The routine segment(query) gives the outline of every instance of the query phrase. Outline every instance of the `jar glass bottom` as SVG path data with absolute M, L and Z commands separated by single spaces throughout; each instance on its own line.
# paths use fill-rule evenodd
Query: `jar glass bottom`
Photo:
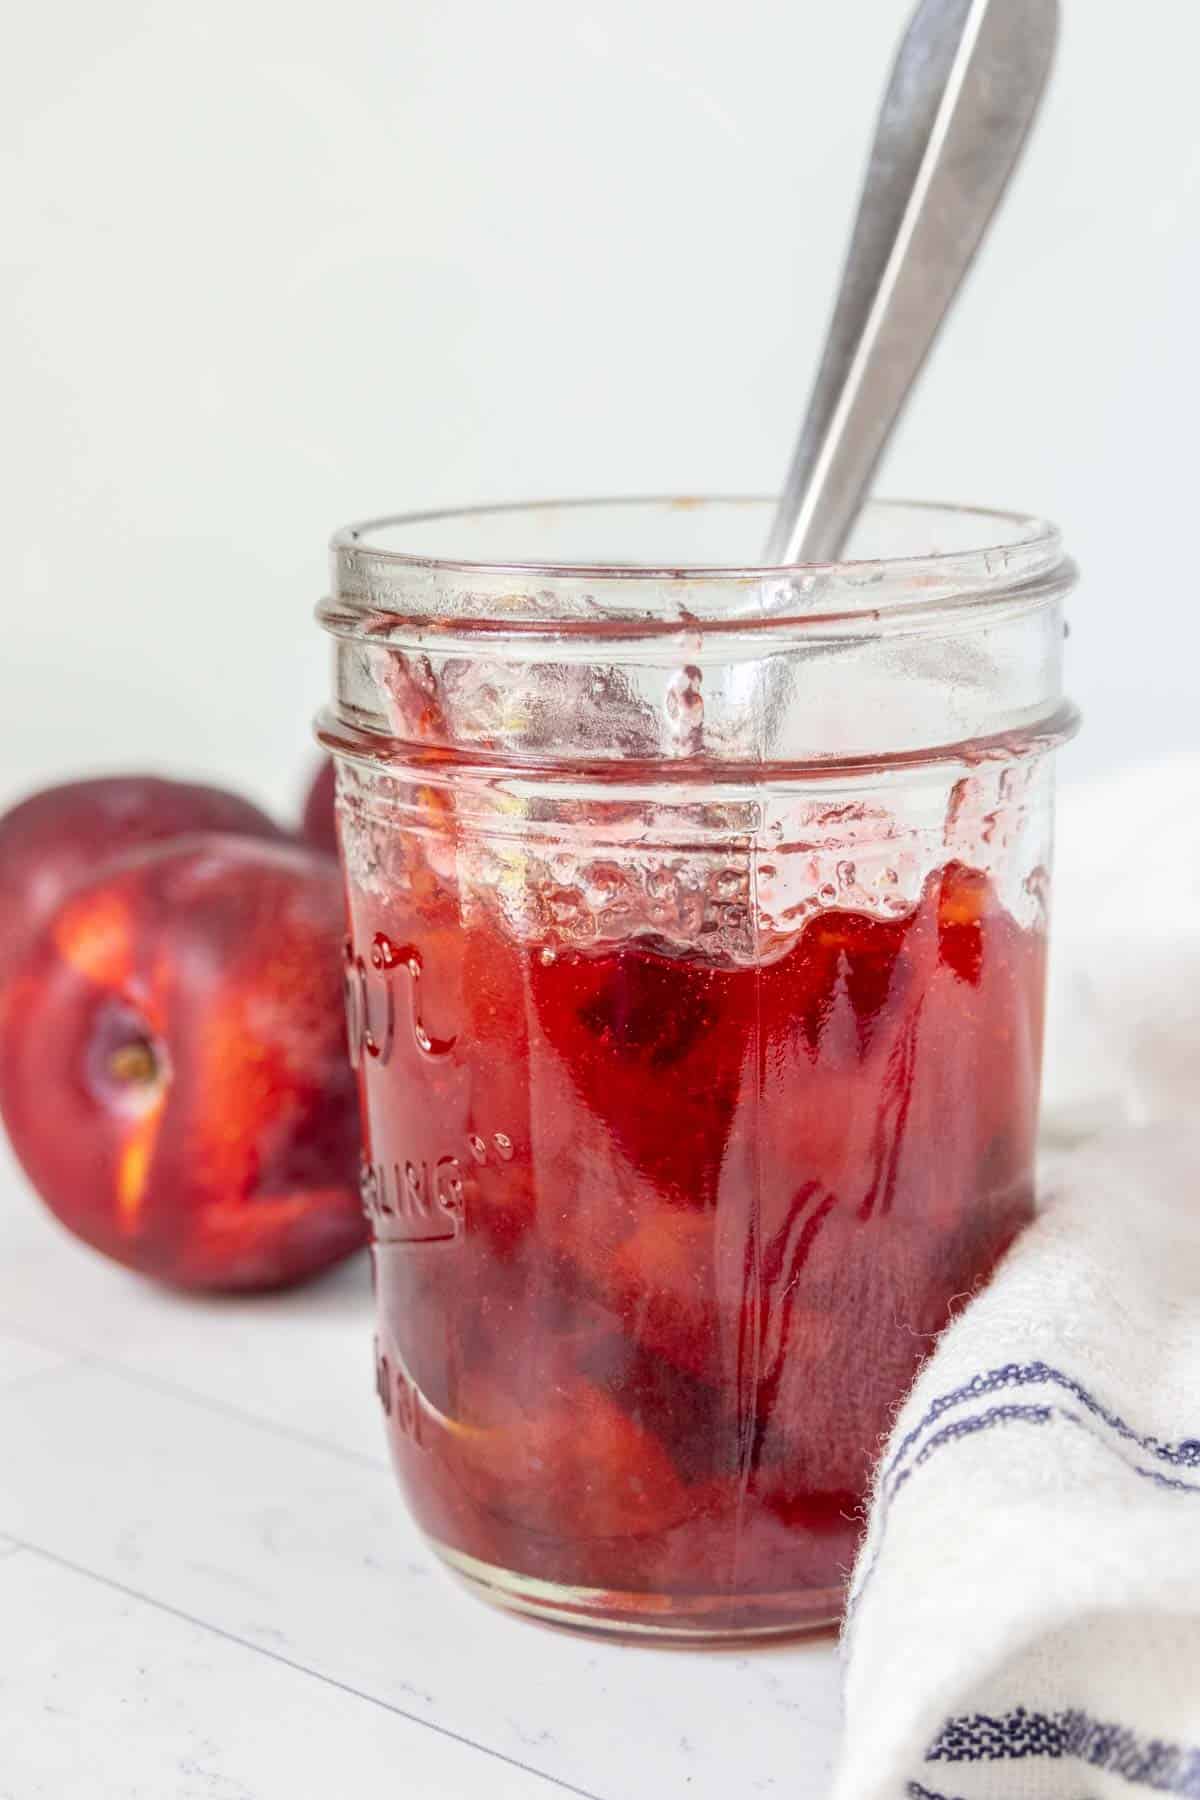
M 836 1630 L 841 1618 L 846 1594 L 841 1587 L 760 1594 L 660 1595 L 561 1585 L 505 1570 L 433 1541 L 432 1546 L 444 1563 L 476 1596 L 501 1609 L 562 1628 L 628 1642 L 710 1647 L 751 1641 L 788 1639 Z

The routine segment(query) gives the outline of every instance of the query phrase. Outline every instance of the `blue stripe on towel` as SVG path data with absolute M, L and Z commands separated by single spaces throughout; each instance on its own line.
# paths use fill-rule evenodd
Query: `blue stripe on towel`
M 1009 1422 L 1048 1424 L 1057 1419 L 1069 1422 L 1105 1446 L 1131 1472 L 1165 1490 L 1200 1495 L 1200 1484 L 1135 1463 L 1093 1427 L 1097 1419 L 1124 1442 L 1135 1444 L 1171 1467 L 1200 1468 L 1200 1441 L 1189 1437 L 1173 1444 L 1137 1432 L 1098 1401 L 1074 1379 L 1041 1362 L 1024 1365 L 1008 1364 L 979 1376 L 933 1401 L 918 1425 L 907 1434 L 891 1460 L 881 1482 L 878 1501 L 879 1514 L 875 1548 L 870 1561 L 855 1584 L 846 1609 L 844 1638 L 882 1553 L 891 1505 L 906 1482 L 941 1447 Z M 1077 1398 L 1087 1411 L 1086 1419 L 1068 1408 L 1047 1403 L 1002 1403 L 948 1423 L 930 1437 L 905 1468 L 899 1465 L 929 1424 L 956 1405 L 1014 1386 L 1022 1388 L 1049 1383 Z
M 905 1788 L 905 1800 L 962 1800 L 961 1796 L 948 1795 L 929 1789 L 921 1783 L 916 1781 L 910 1781 Z M 1092 1800 L 1088 1795 L 1079 1795 L 1076 1800 Z
M 1161 1470 L 1145 1467 L 1124 1456 L 1091 1427 L 1090 1421 L 1065 1408 L 1046 1404 L 1034 1405 L 1006 1403 L 951 1422 L 930 1438 L 914 1459 L 912 1467 L 898 1472 L 887 1499 L 893 1499 L 908 1479 L 940 1448 L 999 1425 L 1015 1422 L 1046 1424 L 1058 1419 L 1071 1423 L 1105 1446 L 1130 1471 L 1162 1488 L 1183 1492 L 1200 1494 L 1200 1484 L 1165 1475 Z
M 1174 1443 L 1162 1441 L 1152 1434 L 1141 1434 L 1107 1407 L 1071 1376 L 1041 1361 L 1009 1363 L 975 1375 L 970 1381 L 935 1398 L 921 1419 L 905 1436 L 894 1453 L 884 1473 L 884 1485 L 891 1480 L 912 1447 L 929 1426 L 954 1407 L 1009 1388 L 1052 1384 L 1071 1394 L 1085 1409 L 1127 1441 L 1133 1442 L 1162 1462 L 1179 1467 L 1200 1469 L 1200 1437 L 1186 1437 Z
M 1098 1720 L 1079 1708 L 1047 1714 L 1020 1707 L 999 1716 L 977 1713 L 948 1720 L 926 1755 L 926 1762 L 992 1762 L 1033 1757 L 1068 1758 L 1166 1794 L 1200 1800 L 1200 1750 L 1145 1737 L 1128 1727 Z M 910 1784 L 909 1793 L 922 1794 L 918 1784 Z

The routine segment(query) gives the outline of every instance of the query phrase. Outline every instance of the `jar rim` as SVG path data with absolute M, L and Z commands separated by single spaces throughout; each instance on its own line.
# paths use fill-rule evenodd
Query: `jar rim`
M 553 534 L 587 514 L 609 526 L 621 512 L 640 524 L 692 513 L 688 526 L 742 522 L 738 509 L 768 517 L 774 498 L 742 495 L 661 495 L 505 503 L 381 516 L 345 525 L 332 538 L 333 594 L 318 615 L 335 634 L 362 628 L 367 614 L 383 629 L 403 623 L 459 632 L 672 633 L 688 627 L 717 632 L 845 624 L 853 631 L 900 615 L 911 620 L 956 607 L 1046 599 L 1072 586 L 1075 575 L 1056 526 L 1044 518 L 1016 511 L 925 501 L 871 499 L 863 509 L 863 531 L 933 545 L 898 554 L 850 556 L 838 561 L 774 566 L 749 561 L 448 555 L 440 547 L 458 526 L 465 537 L 483 531 L 508 543 L 515 525 Z
M 1057 527 L 1044 517 L 1016 510 L 957 503 L 873 496 L 864 509 L 936 514 L 1012 528 L 1014 536 L 990 532 L 971 548 L 880 557 L 853 556 L 812 562 L 782 563 L 601 562 L 571 559 L 458 557 L 401 550 L 368 541 L 368 533 L 502 516 L 562 513 L 592 508 L 668 507 L 686 511 L 709 505 L 750 506 L 774 505 L 774 496 L 759 494 L 644 495 L 559 497 L 533 501 L 500 502 L 381 515 L 349 523 L 332 533 L 331 550 L 355 549 L 388 563 L 425 569 L 621 580 L 768 579 L 798 573 L 884 568 L 902 571 L 915 564 L 937 565 L 1026 550 L 1059 551 L 1062 537 Z
M 372 540 L 387 522 L 347 527 L 334 538 L 333 588 L 316 615 L 334 640 L 335 712 L 326 721 L 397 742 L 542 766 L 591 759 L 779 765 L 946 749 L 1044 739 L 1070 727 L 1061 703 L 1062 602 L 1076 575 L 1053 525 L 1015 513 L 880 501 L 868 502 L 855 545 L 908 552 L 932 543 L 932 553 L 775 569 L 714 565 L 456 562 L 432 554 L 443 547 L 519 548 L 536 534 L 552 552 L 584 542 L 601 554 L 669 548 L 704 553 L 762 541 L 773 500 L 692 502 L 690 516 L 674 516 L 674 501 L 561 502 L 537 521 L 530 506 L 416 514 L 413 544 L 376 553 Z

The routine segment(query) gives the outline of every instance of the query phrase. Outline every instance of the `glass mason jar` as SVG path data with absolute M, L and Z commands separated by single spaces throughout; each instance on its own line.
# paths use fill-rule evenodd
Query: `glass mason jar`
M 504 508 L 373 522 L 338 533 L 323 623 L 335 639 L 334 698 L 320 729 L 337 760 L 339 831 L 348 891 L 347 1004 L 366 1117 L 362 1195 L 374 1232 L 378 1387 L 395 1462 L 417 1519 L 442 1557 L 485 1596 L 557 1622 L 671 1639 L 750 1637 L 827 1624 L 837 1616 L 875 1454 L 923 1354 L 1030 1215 L 1042 1021 L 1053 752 L 1076 722 L 1061 692 L 1062 603 L 1075 575 L 1050 525 L 992 512 L 874 503 L 845 563 L 766 570 L 746 563 L 771 514 L 767 501 L 646 500 Z

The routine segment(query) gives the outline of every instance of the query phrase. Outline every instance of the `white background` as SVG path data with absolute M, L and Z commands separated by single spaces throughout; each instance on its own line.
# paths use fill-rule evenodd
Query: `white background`
M 206 0 L 44 0 L 11 10 L 0 80 L 4 590 L 0 667 L 0 803 L 47 778 L 123 766 L 213 773 L 279 806 L 295 803 L 325 658 L 312 621 L 330 528 L 352 516 L 438 503 L 584 492 L 770 489 L 780 478 L 828 306 L 880 88 L 908 0 Z M 1196 353 L 1200 298 L 1200 145 L 1195 96 L 1200 10 L 1182 0 L 1067 0 L 1059 73 L 1030 155 L 882 477 L 886 491 L 1024 507 L 1058 518 L 1086 573 L 1075 607 L 1070 682 L 1089 715 L 1075 773 L 1200 740 L 1196 705 Z

